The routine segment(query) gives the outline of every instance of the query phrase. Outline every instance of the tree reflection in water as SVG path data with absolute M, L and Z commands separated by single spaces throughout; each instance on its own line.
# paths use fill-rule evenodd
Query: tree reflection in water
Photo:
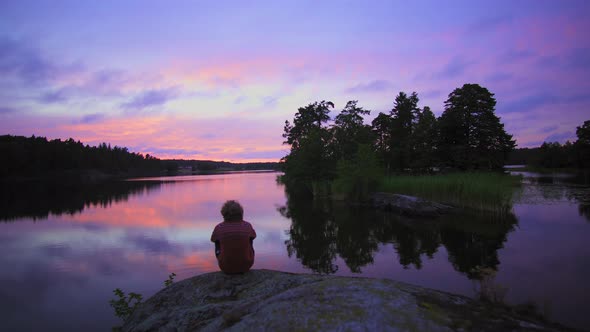
M 291 219 L 291 226 L 288 232 L 291 238 L 285 241 L 289 256 L 296 255 L 303 265 L 318 273 L 334 273 L 339 270 L 334 261 L 339 255 L 352 272 L 360 273 L 362 268 L 373 263 L 374 256 L 380 245 L 392 243 L 398 255 L 400 264 L 405 268 L 412 266 L 421 270 L 423 255 L 431 259 L 441 245 L 445 247 L 451 264 L 459 272 L 464 274 L 470 279 L 478 280 L 484 277 L 479 271 L 497 270 L 499 263 L 497 251 L 502 248 L 509 232 L 513 230 L 518 220 L 512 212 L 504 216 L 499 220 L 498 216 L 473 213 L 452 214 L 435 219 L 412 219 L 370 209 L 363 209 L 351 207 L 341 202 L 335 202 L 329 199 L 306 199 L 288 195 L 287 205 L 279 208 L 282 215 Z
M 30 181 L 32 182 L 3 182 L 0 191 L 0 221 L 8 222 L 23 218 L 32 218 L 33 220 L 46 219 L 50 214 L 57 215 L 67 214 L 72 215 L 82 212 L 87 206 L 96 206 L 109 207 L 113 202 L 126 201 L 131 196 L 152 190 L 160 187 L 161 183 L 156 181 L 118 181 L 89 184 L 64 184 L 53 182 Z

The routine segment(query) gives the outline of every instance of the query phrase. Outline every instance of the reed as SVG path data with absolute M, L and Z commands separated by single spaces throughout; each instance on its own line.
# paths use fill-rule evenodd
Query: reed
M 467 172 L 465 173 L 456 173 L 432 175 L 397 175 L 384 177 L 378 187 L 380 191 L 417 196 L 423 198 L 465 208 L 502 213 L 510 212 L 512 205 L 512 196 L 515 188 L 520 185 L 521 177 L 497 173 L 481 173 Z

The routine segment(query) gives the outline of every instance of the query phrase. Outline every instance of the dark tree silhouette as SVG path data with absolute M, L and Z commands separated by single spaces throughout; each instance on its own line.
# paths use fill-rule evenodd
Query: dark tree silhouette
M 352 158 L 355 154 L 358 148 L 358 144 L 372 144 L 372 137 L 371 128 L 364 124 L 363 115 L 369 115 L 370 111 L 357 106 L 357 101 L 349 101 L 341 112 L 335 117 L 332 129 L 333 134 L 332 149 L 334 152 L 334 157 L 338 160 L 343 159 L 347 160 Z
M 330 109 L 334 107 L 334 103 L 327 101 L 322 101 L 309 104 L 308 106 L 299 108 L 294 118 L 293 125 L 286 120 L 283 137 L 287 140 L 283 143 L 291 145 L 290 153 L 282 159 L 285 176 L 285 181 L 304 183 L 308 188 L 308 192 L 313 193 L 319 187 L 315 184 L 319 182 L 333 179 L 335 171 L 335 161 L 333 155 L 328 147 L 332 139 L 331 133 L 324 124 L 330 119 L 328 114 Z
M 505 159 L 510 151 L 514 148 L 516 144 L 511 135 L 507 134 L 499 118 L 494 113 L 496 102 L 494 95 L 485 88 L 475 84 L 466 84 L 461 88 L 455 89 L 449 96 L 445 104 L 445 110 L 439 121 L 440 135 L 439 150 L 447 166 L 455 167 L 461 169 L 495 169 L 503 167 Z
M 390 166 L 391 154 L 391 146 L 390 146 L 392 139 L 391 134 L 392 120 L 391 116 L 383 113 L 379 113 L 379 115 L 373 120 L 371 125 L 375 139 L 374 143 L 374 147 L 378 157 L 384 166 L 385 170 L 389 173 L 391 165 Z
M 590 120 L 586 120 L 582 126 L 576 128 L 577 142 L 576 140 L 575 146 L 577 163 L 578 167 L 587 169 L 590 168 Z
M 391 141 L 390 146 L 392 154 L 392 165 L 399 170 L 403 170 L 409 167 L 413 157 L 414 149 L 412 136 L 419 110 L 418 105 L 419 100 L 417 95 L 414 91 L 410 96 L 401 91 L 395 99 L 394 106 L 390 113 L 392 118 L 391 125 Z
M 415 149 L 414 157 L 412 161 L 412 169 L 426 170 L 436 164 L 436 146 L 438 134 L 437 120 L 434 114 L 427 105 L 419 114 L 413 135 L 413 142 Z
M 95 147 L 83 144 L 79 141 L 75 141 L 71 138 L 64 141 L 57 139 L 48 141 L 45 137 L 30 137 L 5 135 L 0 137 L 0 153 L 3 157 L 3 161 L 0 165 L 0 177 L 19 176 L 35 176 L 58 172 L 84 170 L 97 170 L 110 174 L 132 174 L 159 171 L 161 167 L 160 160 L 149 155 L 144 156 L 138 153 L 132 153 L 123 147 L 112 147 L 105 142 Z

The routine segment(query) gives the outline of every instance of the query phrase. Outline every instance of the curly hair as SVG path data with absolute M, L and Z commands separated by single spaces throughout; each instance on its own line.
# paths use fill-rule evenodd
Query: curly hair
M 223 205 L 220 212 L 223 217 L 224 221 L 241 221 L 243 218 L 243 209 L 239 202 L 238 202 L 234 200 L 227 200 Z

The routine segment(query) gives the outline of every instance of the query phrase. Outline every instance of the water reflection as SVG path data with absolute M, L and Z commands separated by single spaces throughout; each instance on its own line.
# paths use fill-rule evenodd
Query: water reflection
M 581 216 L 585 217 L 586 221 L 590 222 L 590 204 L 580 204 L 578 208 L 578 209 L 580 216 Z
M 525 188 L 516 199 L 516 203 L 525 204 L 557 204 L 565 202 L 574 204 L 578 204 L 578 212 L 580 216 L 585 218 L 586 221 L 590 222 L 590 173 L 586 172 L 576 173 L 543 174 L 527 172 L 511 172 L 512 174 L 523 175 L 524 177 Z
M 127 182 L 120 181 L 95 184 L 63 184 L 52 182 L 3 182 L 0 191 L 0 221 L 12 221 L 22 218 L 30 218 L 35 220 L 46 219 L 50 214 L 58 216 L 64 214 L 73 215 L 81 212 L 86 208 L 92 206 L 108 207 L 115 203 L 128 200 L 130 196 L 156 189 L 160 186 L 160 182 Z
M 464 295 L 500 298 L 504 295 L 509 303 L 521 303 L 532 299 L 541 304 L 547 299 L 552 301 L 554 317 L 569 325 L 586 326 L 590 323 L 583 309 L 589 300 L 590 250 L 586 240 L 590 237 L 590 223 L 586 222 L 589 190 L 587 186 L 526 182 L 514 206 L 514 212 L 501 221 L 485 215 L 450 215 L 434 220 L 415 220 L 378 212 L 356 209 L 326 200 L 306 201 L 285 194 L 285 188 L 276 184 L 276 174 L 233 174 L 210 176 L 197 176 L 122 183 L 121 187 L 83 187 L 66 190 L 44 187 L 19 193 L 2 188 L 1 219 L 16 222 L 0 223 L 0 311 L 6 313 L 3 328 L 10 331 L 46 330 L 54 331 L 106 330 L 119 323 L 108 304 L 114 288 L 141 293 L 147 297 L 159 290 L 170 273 L 176 272 L 179 280 L 218 269 L 209 239 L 212 229 L 220 220 L 219 207 L 229 198 L 240 200 L 245 209 L 245 216 L 257 230 L 255 268 L 299 272 L 335 273 L 339 275 L 361 274 L 366 277 L 389 278 Z M 41 217 L 43 222 L 26 222 Z
M 361 273 L 363 267 L 371 265 L 380 245 L 393 244 L 399 263 L 405 268 L 412 266 L 418 269 L 422 268 L 424 258 L 431 258 L 443 245 L 448 253 L 448 258 L 455 270 L 465 275 L 470 279 L 482 279 L 481 269 L 497 270 L 499 264 L 498 253 L 507 239 L 507 235 L 517 223 L 517 217 L 512 213 L 507 213 L 500 222 L 495 215 L 468 213 L 447 215 L 438 219 L 412 219 L 370 209 L 361 209 L 350 207 L 343 203 L 322 199 L 309 200 L 300 198 L 295 195 L 289 195 L 286 206 L 279 207 L 279 212 L 284 216 L 291 219 L 291 226 L 288 232 L 289 238 L 285 242 L 290 257 L 294 255 L 305 266 L 318 273 L 336 273 L 340 267 L 334 263 L 340 256 L 351 272 Z
M 467 215 L 448 217 L 446 218 L 457 218 L 451 223 L 443 223 L 440 229 L 440 233 L 441 241 L 448 253 L 449 261 L 457 271 L 466 275 L 470 279 L 481 279 L 483 275 L 479 272 L 486 269 L 496 271 L 500 263 L 498 256 L 498 250 L 502 248 L 507 239 L 508 233 L 514 230 L 517 220 L 513 213 L 508 213 L 501 222 L 497 222 L 493 216 Z

